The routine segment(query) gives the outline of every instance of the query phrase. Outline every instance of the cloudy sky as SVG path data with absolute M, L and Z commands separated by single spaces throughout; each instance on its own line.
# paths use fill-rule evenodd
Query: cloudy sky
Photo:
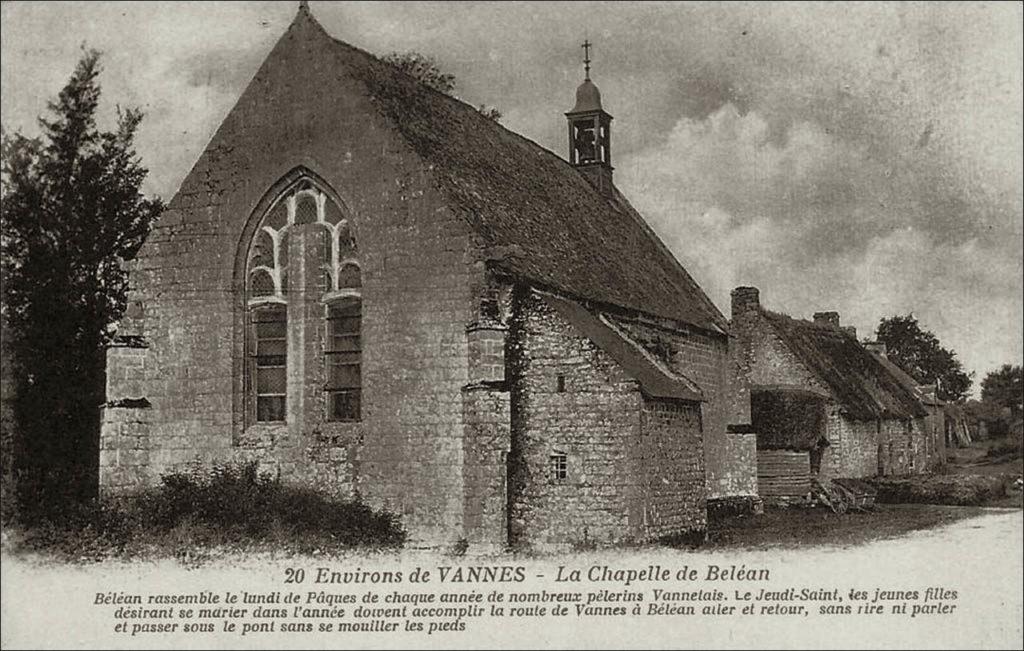
M 725 313 L 732 286 L 757 285 L 767 307 L 806 317 L 818 310 L 836 310 L 864 336 L 872 332 L 881 316 L 911 312 L 980 377 L 1003 362 L 1022 362 L 1022 11 L 1020 3 L 721 4 L 641 3 L 311 3 L 313 13 L 332 35 L 376 53 L 415 50 L 430 54 L 458 78 L 457 93 L 468 102 L 499 107 L 505 125 L 564 156 L 564 116 L 582 75 L 579 44 L 586 36 L 595 43 L 593 73 L 613 121 L 615 180 Z M 36 118 L 70 75 L 83 45 L 103 50 L 104 114 L 109 121 L 116 104 L 141 106 L 147 113 L 137 146 L 151 172 L 147 190 L 169 198 L 296 11 L 297 2 L 106 3 L 8 2 L 2 3 L 2 121 L 5 128 L 33 133 Z

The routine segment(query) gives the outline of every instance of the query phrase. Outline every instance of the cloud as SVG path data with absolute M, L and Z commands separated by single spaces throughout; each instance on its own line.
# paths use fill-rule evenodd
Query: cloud
M 913 311 L 980 373 L 1001 361 L 1022 361 L 1021 277 L 1024 152 L 1021 5 L 1008 3 L 857 3 L 808 5 L 769 3 L 313 3 L 312 11 L 332 35 L 376 53 L 415 49 L 432 55 L 458 78 L 458 94 L 470 103 L 494 105 L 504 113 L 504 125 L 564 155 L 565 117 L 582 74 L 579 44 L 586 35 L 595 43 L 593 75 L 614 122 L 616 180 L 717 302 L 727 308 L 729 288 L 740 283 L 758 284 L 769 302 L 799 315 L 834 306 L 867 330 L 885 313 Z M 112 117 L 114 102 L 141 106 L 147 113 L 137 141 L 144 163 L 152 170 L 145 189 L 170 197 L 295 12 L 295 3 L 114 3 L 0 2 L 3 126 L 28 130 L 73 69 L 82 42 L 104 50 L 104 112 Z
M 870 336 L 881 317 L 912 312 L 972 369 L 987 369 L 1021 356 L 1021 242 L 1011 222 L 1001 222 L 998 239 L 981 222 L 967 219 L 979 210 L 937 185 L 942 177 L 930 177 L 918 167 L 902 171 L 860 143 L 845 141 L 812 120 L 793 121 L 778 138 L 763 115 L 727 104 L 703 118 L 681 118 L 660 144 L 630 155 L 617 169 L 617 180 L 671 248 L 726 313 L 731 288 L 745 283 L 761 287 L 767 305 L 803 317 L 820 310 L 838 310 L 863 336 Z M 954 238 L 946 221 L 952 219 L 966 220 Z

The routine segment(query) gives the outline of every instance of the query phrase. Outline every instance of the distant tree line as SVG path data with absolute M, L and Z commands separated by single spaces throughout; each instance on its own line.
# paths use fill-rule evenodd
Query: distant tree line
M 938 339 L 932 332 L 922 329 L 914 315 L 882 318 L 876 332 L 877 340 L 886 345 L 887 357 L 921 384 L 935 384 L 938 398 L 950 401 L 963 400 L 969 393 L 973 380 L 970 374 L 965 372 L 955 352 L 942 346 Z
M 1024 405 L 1024 371 L 1020 365 L 1004 364 L 1000 368 L 989 373 L 982 382 L 981 401 L 970 406 L 974 417 L 987 423 L 990 435 L 995 436 L 1003 436 L 1009 434 L 1012 426 L 1020 427 Z
M 991 436 L 1005 435 L 1013 424 L 1021 420 L 1024 403 L 1024 385 L 1021 365 L 1005 364 L 988 374 L 981 382 L 981 400 L 968 399 L 973 382 L 972 374 L 966 373 L 953 351 L 942 346 L 938 339 L 932 332 L 922 329 L 913 314 L 881 318 L 876 334 L 877 340 L 886 344 L 887 357 L 922 384 L 936 384 L 937 396 L 943 400 L 962 403 L 973 421 L 985 423 Z

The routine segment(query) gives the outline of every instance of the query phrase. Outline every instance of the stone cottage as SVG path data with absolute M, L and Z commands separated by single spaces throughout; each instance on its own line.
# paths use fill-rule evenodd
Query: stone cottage
M 920 452 L 923 457 L 922 464 L 925 469 L 930 469 L 945 462 L 947 445 L 945 402 L 937 397 L 937 386 L 933 384 L 922 384 L 889 359 L 887 353 L 887 347 L 884 342 L 872 341 L 863 344 L 866 349 L 883 365 L 890 374 L 918 399 L 925 412 L 923 419 L 914 423 L 917 433 L 920 438 L 919 444 Z
M 755 443 L 735 367 L 730 361 L 726 320 L 612 183 L 611 121 L 588 74 L 567 117 L 570 149 L 568 162 L 487 118 L 474 108 L 425 86 L 370 54 L 330 37 L 304 4 L 197 161 L 130 268 L 130 307 L 108 356 L 108 400 L 102 431 L 101 486 L 108 495 L 154 484 L 167 472 L 194 464 L 253 460 L 282 479 L 390 509 L 401 517 L 414 544 L 445 544 L 463 540 L 478 546 L 596 544 L 704 534 L 708 497 L 756 494 Z
M 923 472 L 936 457 L 937 448 L 929 442 L 927 413 L 917 393 L 889 370 L 890 366 L 859 343 L 852 328 L 842 328 L 837 312 L 816 313 L 812 323 L 762 308 L 758 289 L 752 287 L 738 287 L 732 291 L 731 328 L 736 339 L 742 371 L 749 383 L 752 426 L 757 433 L 759 490 L 762 498 L 771 502 L 805 496 L 812 478 L 851 478 Z

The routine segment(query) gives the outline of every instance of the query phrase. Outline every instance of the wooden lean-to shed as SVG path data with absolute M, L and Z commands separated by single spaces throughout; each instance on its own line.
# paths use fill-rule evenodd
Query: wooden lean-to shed
M 751 392 L 751 417 L 753 426 L 757 433 L 757 468 L 759 493 L 764 501 L 782 503 L 801 501 L 811 492 L 811 478 L 817 474 L 822 451 L 828 444 L 825 434 L 824 396 L 808 391 L 762 387 Z

